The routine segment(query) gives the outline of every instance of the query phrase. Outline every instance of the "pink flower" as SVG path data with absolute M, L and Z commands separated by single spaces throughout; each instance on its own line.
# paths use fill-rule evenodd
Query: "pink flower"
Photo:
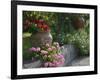
M 57 61 L 53 61 L 53 66 L 55 67 L 59 66 L 59 62 Z
M 60 50 L 60 47 L 58 42 L 54 42 L 53 45 L 58 49 L 56 50 Z
M 46 47 L 49 47 L 50 46 L 47 42 L 46 45 Z
M 64 58 L 60 59 L 59 62 L 60 64 L 64 64 L 65 60 Z
M 37 52 L 41 50 L 40 47 L 37 47 Z
M 59 55 L 56 57 L 60 58 L 64 58 L 65 57 L 61 54 L 57 54 Z
M 52 62 L 55 64 L 58 62 L 55 60 Z
M 51 58 L 51 55 L 48 55 L 48 58 Z
M 48 52 L 44 50 L 41 50 L 41 54 L 45 55 L 49 53 Z
M 56 64 L 52 63 L 52 67 L 56 67 Z
M 33 52 L 37 52 L 40 51 L 40 47 L 34 48 L 36 47 L 31 47 L 33 48 L 29 48 L 29 51 Z
M 53 45 L 58 46 L 59 46 L 59 43 L 58 42 L 54 42 Z
M 60 46 L 58 45 L 56 46 L 58 50 L 60 50 Z
M 57 54 L 55 54 L 51 56 L 55 57 L 53 58 L 57 58 Z
M 48 51 L 52 51 L 52 48 L 48 48 Z
M 64 64 L 64 61 L 61 61 L 60 60 L 53 62 L 55 65 L 56 66 L 60 66 Z
M 34 52 L 38 50 L 34 47 L 30 48 L 29 47 L 29 51 L 33 52 L 32 51 Z
M 46 62 L 45 64 L 44 62 L 44 67 L 53 67 L 54 66 L 52 62 Z
M 60 66 L 62 64 L 59 62 L 60 61 L 56 62 L 56 66 Z
M 56 50 L 56 47 L 52 46 L 52 49 L 55 50 Z
M 66 60 L 63 58 L 60 60 L 63 62 Z
M 47 55 L 44 55 L 44 58 L 47 58 Z
M 53 66 L 51 62 L 49 62 L 49 67 L 52 67 Z

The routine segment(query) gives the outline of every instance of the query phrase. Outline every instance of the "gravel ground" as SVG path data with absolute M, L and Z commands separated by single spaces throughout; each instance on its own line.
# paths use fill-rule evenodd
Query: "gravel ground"
M 70 62 L 67 66 L 88 66 L 90 63 L 89 57 L 87 56 L 83 57 L 80 57 L 76 58 Z

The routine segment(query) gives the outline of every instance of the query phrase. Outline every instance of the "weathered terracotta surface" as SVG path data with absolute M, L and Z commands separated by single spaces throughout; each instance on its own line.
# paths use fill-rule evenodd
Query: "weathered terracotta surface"
M 35 34 L 32 34 L 31 38 L 32 46 L 37 47 L 41 46 L 47 43 L 50 44 L 52 43 L 52 36 L 50 32 L 39 32 Z
M 75 28 L 78 29 L 83 28 L 85 23 L 83 18 L 79 17 L 75 17 L 77 18 L 74 18 L 72 22 Z

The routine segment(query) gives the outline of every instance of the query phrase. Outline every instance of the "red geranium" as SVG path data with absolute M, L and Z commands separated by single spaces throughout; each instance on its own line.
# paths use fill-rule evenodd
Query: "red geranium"
M 46 24 L 44 20 L 33 20 L 32 22 L 38 25 L 36 26 L 39 28 L 43 31 L 49 31 L 50 29 L 48 25 Z
M 44 24 L 46 22 L 43 20 L 32 20 L 33 23 L 38 24 Z
M 43 26 L 44 31 L 49 31 L 49 26 L 45 24 Z

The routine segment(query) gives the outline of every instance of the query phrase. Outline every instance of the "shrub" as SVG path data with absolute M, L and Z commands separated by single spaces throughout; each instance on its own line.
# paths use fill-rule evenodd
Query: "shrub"
M 83 29 L 75 31 L 70 34 L 68 34 L 65 36 L 64 43 L 69 44 L 73 44 L 74 45 L 79 49 L 80 55 L 89 55 L 89 35 L 85 29 Z

